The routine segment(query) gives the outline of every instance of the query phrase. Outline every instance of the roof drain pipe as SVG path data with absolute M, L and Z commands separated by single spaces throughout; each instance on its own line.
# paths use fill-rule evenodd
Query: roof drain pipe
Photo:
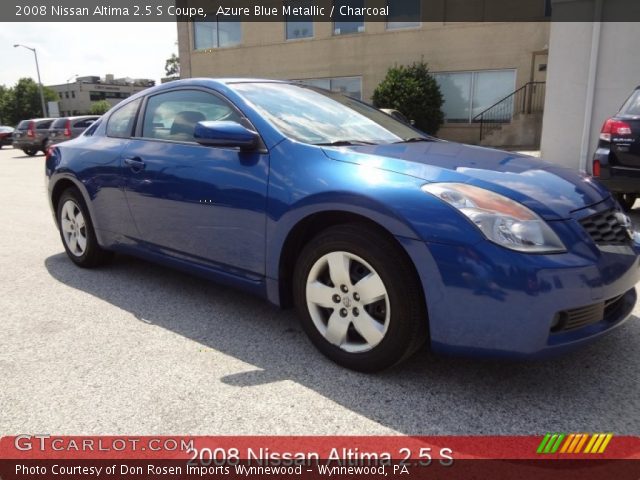
M 587 169 L 589 148 L 590 149 L 591 130 L 594 102 L 596 81 L 602 24 L 602 20 L 603 0 L 595 0 L 594 13 L 594 18 L 592 30 L 592 38 L 588 79 L 585 103 L 585 111 L 581 145 L 580 149 L 579 168 L 584 171 Z

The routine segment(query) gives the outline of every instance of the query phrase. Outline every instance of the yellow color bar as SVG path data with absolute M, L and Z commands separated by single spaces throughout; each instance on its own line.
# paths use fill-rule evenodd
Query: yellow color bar
M 605 439 L 601 445 L 599 451 L 598 449 L 598 453 L 603 453 L 611 440 L 613 436 L 612 434 L 607 434 L 605 438 Z
M 598 450 L 606 437 L 606 434 L 599 434 L 597 439 L 589 453 L 593 454 L 598 452 Z
M 591 450 L 593 446 L 597 440 L 599 436 L 599 434 L 592 434 L 591 437 L 584 450 L 583 453 L 591 453 Z

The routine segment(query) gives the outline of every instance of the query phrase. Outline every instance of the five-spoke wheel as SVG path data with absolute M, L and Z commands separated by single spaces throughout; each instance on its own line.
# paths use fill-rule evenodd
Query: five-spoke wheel
M 79 191 L 75 188 L 69 188 L 62 193 L 57 204 L 57 219 L 63 244 L 68 256 L 73 262 L 82 267 L 92 267 L 103 263 L 111 257 L 111 252 L 105 250 L 98 244 L 90 217 L 84 201 Z
M 364 225 L 339 225 L 322 231 L 306 245 L 300 254 L 293 278 L 294 298 L 304 329 L 316 346 L 331 359 L 346 367 L 362 371 L 376 371 L 396 364 L 416 351 L 426 340 L 428 331 L 423 292 L 416 273 L 405 253 L 394 240 L 377 229 Z

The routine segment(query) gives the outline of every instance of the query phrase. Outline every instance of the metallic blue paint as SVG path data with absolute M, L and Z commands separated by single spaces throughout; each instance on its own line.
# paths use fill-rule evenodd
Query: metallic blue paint
M 609 247 L 597 246 L 578 223 L 581 218 L 617 206 L 607 191 L 587 176 L 521 155 L 442 141 L 369 146 L 323 147 L 299 143 L 287 138 L 234 90 L 234 83 L 252 80 L 191 79 L 166 84 L 142 92 L 127 101 L 178 88 L 208 88 L 229 99 L 248 119 L 259 134 L 264 148 L 249 152 L 229 148 L 137 138 L 108 138 L 105 131 L 110 112 L 90 136 L 82 136 L 54 147 L 46 162 L 50 202 L 64 181 L 76 185 L 86 200 L 101 246 L 138 255 L 248 290 L 280 304 L 282 251 L 290 233 L 306 218 L 324 212 L 343 212 L 367 218 L 393 235 L 414 263 L 425 293 L 432 348 L 444 352 L 520 356 L 540 356 L 579 345 L 619 326 L 629 315 L 636 298 L 634 286 L 640 277 L 640 243 Z M 546 220 L 567 247 L 567 253 L 545 255 L 516 253 L 490 242 L 457 210 L 419 188 L 430 181 L 467 183 L 496 192 L 522 203 Z M 555 313 L 612 298 L 626 293 L 624 307 L 615 318 L 562 334 L 549 334 Z

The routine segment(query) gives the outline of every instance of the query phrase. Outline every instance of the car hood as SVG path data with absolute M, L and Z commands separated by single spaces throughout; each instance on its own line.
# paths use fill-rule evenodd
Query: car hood
M 565 168 L 525 155 L 443 141 L 400 144 L 323 148 L 324 153 L 331 159 L 365 165 L 418 178 L 428 182 L 452 182 L 467 183 L 499 193 L 522 203 L 547 220 L 570 219 L 572 212 L 601 202 L 609 197 L 609 193 L 599 184 L 586 175 L 571 169 Z

